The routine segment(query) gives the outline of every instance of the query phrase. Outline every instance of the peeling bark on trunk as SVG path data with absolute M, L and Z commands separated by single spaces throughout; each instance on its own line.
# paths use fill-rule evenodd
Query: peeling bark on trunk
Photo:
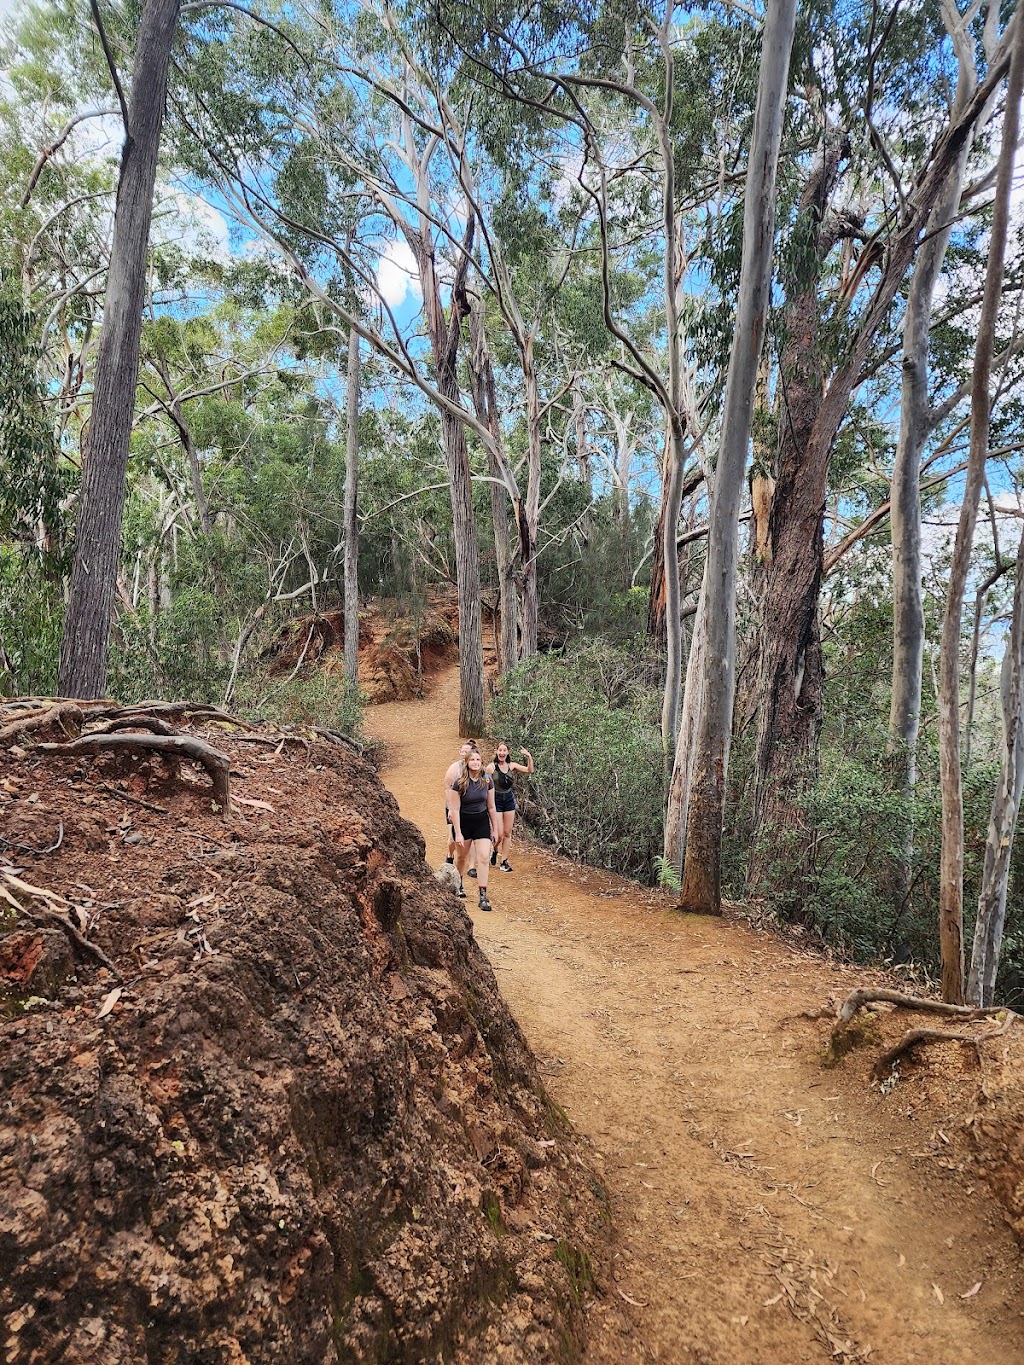
M 121 536 L 129 444 L 137 383 L 148 248 L 158 151 L 164 116 L 168 66 L 181 0 L 145 0 L 139 27 L 118 186 L 108 281 L 78 519 L 69 604 L 62 635 L 58 688 L 63 696 L 87 699 L 105 695 L 116 579 L 121 553 Z
M 827 472 L 832 443 L 815 445 L 811 440 L 822 406 L 825 375 L 818 342 L 820 278 L 827 258 L 838 237 L 839 223 L 828 209 L 846 147 L 838 138 L 830 137 L 805 188 L 801 206 L 813 234 L 813 262 L 799 290 L 790 297 L 785 310 L 785 345 L 780 361 L 780 417 L 775 483 L 768 522 L 767 576 L 763 602 L 759 680 L 759 720 L 754 797 L 756 838 L 751 850 L 750 879 L 755 889 L 764 889 L 774 861 L 765 847 L 764 831 L 789 827 L 799 819 L 800 793 L 809 763 L 813 766 L 822 719 L 824 667 L 818 632 L 817 609 L 823 566 L 823 520 Z
M 1018 136 L 1021 93 L 1024 86 L 1024 23 L 1015 22 L 1011 63 L 999 160 L 983 302 L 980 315 L 971 389 L 971 425 L 969 461 L 953 553 L 940 656 L 939 756 L 942 817 L 939 899 L 939 931 L 943 998 L 950 1003 L 964 1002 L 963 891 L 964 838 L 960 742 L 959 669 L 963 606 L 978 508 L 988 452 L 991 401 L 990 386 L 996 327 L 1003 280 L 1015 148 Z
M 681 709 L 666 811 L 664 841 L 664 859 L 669 866 L 681 874 L 685 855 L 690 796 L 696 748 L 698 727 L 704 706 L 706 625 L 705 605 L 706 579 L 701 585 L 688 658 L 683 703 Z
M 358 685 L 359 603 L 358 580 L 358 563 L 359 551 L 357 514 L 358 504 L 360 368 L 359 337 L 354 329 L 349 332 L 347 367 L 346 420 L 346 465 L 343 512 L 344 550 L 344 664 L 346 680 L 352 688 Z
M 769 0 L 763 41 L 757 102 L 745 192 L 743 250 L 735 331 L 725 396 L 723 425 L 713 494 L 701 616 L 705 640 L 703 654 L 704 683 L 686 824 L 685 864 L 679 905 L 682 911 L 721 914 L 721 842 L 735 687 L 736 570 L 739 557 L 739 514 L 770 289 L 773 253 L 775 180 L 781 139 L 797 0 Z

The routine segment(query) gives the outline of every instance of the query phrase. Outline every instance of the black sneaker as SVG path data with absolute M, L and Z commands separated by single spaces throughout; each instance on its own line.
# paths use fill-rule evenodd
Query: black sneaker
M 467 875 L 473 878 L 477 878 L 477 870 L 474 868 L 469 868 Z
M 455 893 L 458 898 L 462 899 L 466 899 L 466 893 L 461 881 L 459 887 L 456 893 Z
M 454 855 L 450 855 L 446 857 L 445 862 L 450 865 L 454 865 Z
M 507 859 L 503 859 L 499 865 L 499 870 L 503 872 L 509 873 L 513 872 L 513 868 L 509 863 Z
M 497 849 L 495 848 L 492 852 L 490 856 L 490 865 L 495 866 L 497 862 Z
M 479 909 L 482 911 L 491 911 L 492 907 L 485 891 L 480 891 L 479 904 Z

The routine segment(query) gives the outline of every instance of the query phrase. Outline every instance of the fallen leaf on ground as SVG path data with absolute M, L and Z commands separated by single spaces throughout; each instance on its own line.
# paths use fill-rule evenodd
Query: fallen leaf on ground
M 617 1292 L 622 1299 L 633 1306 L 640 1308 L 645 1308 L 649 1305 L 647 1301 L 639 1301 L 633 1298 L 617 1287 Z
M 122 995 L 122 987 L 116 987 L 106 995 L 97 1014 L 97 1019 L 101 1019 L 107 1016 L 111 1011 Z
M 982 1282 L 979 1281 L 966 1291 L 959 1296 L 963 1299 L 972 1298 L 978 1294 L 982 1286 Z
M 935 1297 L 940 1304 L 944 1304 L 944 1296 L 942 1291 L 937 1284 L 936 1285 L 933 1281 L 932 1286 L 933 1293 Z

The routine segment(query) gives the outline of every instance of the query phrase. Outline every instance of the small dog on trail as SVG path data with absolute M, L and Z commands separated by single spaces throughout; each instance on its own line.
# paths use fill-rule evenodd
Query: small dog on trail
M 458 871 L 453 864 L 446 862 L 435 872 L 437 880 L 454 894 L 458 894 L 461 885 Z

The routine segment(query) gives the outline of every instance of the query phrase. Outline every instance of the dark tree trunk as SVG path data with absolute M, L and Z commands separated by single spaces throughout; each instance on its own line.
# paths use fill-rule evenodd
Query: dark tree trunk
M 837 139 L 829 139 L 803 193 L 802 210 L 814 249 L 811 263 L 786 304 L 785 342 L 780 361 L 780 415 L 775 483 L 768 522 L 767 573 L 760 634 L 759 723 L 754 792 L 756 838 L 751 850 L 750 878 L 757 891 L 769 881 L 774 858 L 765 846 L 765 832 L 791 828 L 800 818 L 802 788 L 815 763 L 822 718 L 824 671 L 817 616 L 823 565 L 823 525 L 827 472 L 831 449 L 810 440 L 822 408 L 824 368 L 819 346 L 820 284 L 824 264 L 838 236 L 838 224 L 828 207 L 846 147 Z
M 140 20 L 118 187 L 104 316 L 79 508 L 69 604 L 62 639 L 58 683 L 60 695 L 83 698 L 101 697 L 106 687 L 111 624 L 119 560 L 127 464 L 138 374 L 141 325 L 146 283 L 146 266 L 158 152 L 164 114 L 169 61 L 181 0 L 146 0 Z

